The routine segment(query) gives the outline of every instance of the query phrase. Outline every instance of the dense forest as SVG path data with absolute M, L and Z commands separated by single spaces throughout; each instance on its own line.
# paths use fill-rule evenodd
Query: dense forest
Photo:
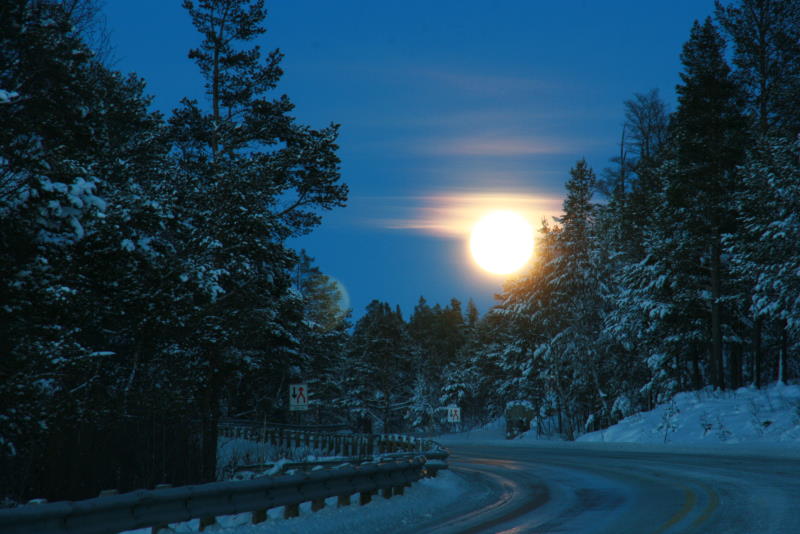
M 444 428 L 442 406 L 459 404 L 467 427 L 501 416 L 508 401 L 526 400 L 536 407 L 535 430 L 569 439 L 665 401 L 678 392 L 709 387 L 730 389 L 800 376 L 800 28 L 800 4 L 792 0 L 741 0 L 716 4 L 715 17 L 693 24 L 684 48 L 675 111 L 654 90 L 626 99 L 618 152 L 598 176 L 583 159 L 568 171 L 562 217 L 541 223 L 533 263 L 501 288 L 495 307 L 480 317 L 474 303 L 429 304 L 423 297 L 407 318 L 389 303 L 374 300 L 355 323 L 341 307 L 338 285 L 286 241 L 322 225 L 324 212 L 345 206 L 349 190 L 340 177 L 336 124 L 318 130 L 294 120 L 290 98 L 279 93 L 281 53 L 263 53 L 252 41 L 266 31 L 263 0 L 186 0 L 183 4 L 199 35 L 189 53 L 205 79 L 206 102 L 185 99 L 167 116 L 152 111 L 140 77 L 119 73 L 105 64 L 91 21 L 97 6 L 90 0 L 12 0 L 0 2 L 0 376 L 0 496 L 8 505 L 33 497 L 82 498 L 108 488 L 128 489 L 215 479 L 218 420 L 227 417 L 310 424 L 343 422 L 375 431 L 436 431 Z M 287 410 L 289 383 L 309 382 L 312 410 L 291 419 Z

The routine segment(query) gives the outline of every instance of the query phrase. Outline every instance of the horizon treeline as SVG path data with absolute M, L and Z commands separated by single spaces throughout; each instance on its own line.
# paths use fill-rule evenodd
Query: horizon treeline
M 339 175 L 335 124 L 318 129 L 294 121 L 289 97 L 278 92 L 281 53 L 261 51 L 249 41 L 264 32 L 263 0 L 189 0 L 182 2 L 199 33 L 186 48 L 205 78 L 206 103 L 184 98 L 168 117 L 150 110 L 142 79 L 114 71 L 86 43 L 97 7 L 93 0 L 22 0 L 0 3 L 0 369 L 0 497 L 8 506 L 35 497 L 74 499 L 94 496 L 102 489 L 130 489 L 217 479 L 217 426 L 222 417 L 311 424 L 348 423 L 357 431 L 435 431 L 444 429 L 442 407 L 458 403 L 466 426 L 483 423 L 501 415 L 508 401 L 527 400 L 536 408 L 535 429 L 571 439 L 671 398 L 676 392 L 710 387 L 729 389 L 800 376 L 800 108 L 800 4 L 790 0 L 717 2 L 714 17 L 694 24 L 684 47 L 676 110 L 671 112 L 655 90 L 625 100 L 619 151 L 598 176 L 583 159 L 569 171 L 562 217 L 541 226 L 531 267 L 505 283 L 494 307 L 481 317 L 472 301 L 431 305 L 422 297 L 406 321 L 399 308 L 375 299 L 353 325 L 336 286 L 304 251 L 291 250 L 286 239 L 313 231 L 326 211 L 344 206 L 348 192 Z M 294 382 L 308 382 L 312 395 L 309 412 L 289 416 L 287 387 Z

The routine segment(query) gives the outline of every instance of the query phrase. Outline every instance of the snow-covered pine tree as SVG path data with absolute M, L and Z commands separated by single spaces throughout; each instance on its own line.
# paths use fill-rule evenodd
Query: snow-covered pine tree
M 758 134 L 792 139 L 800 130 L 800 114 L 797 108 L 797 102 L 800 97 L 800 4 L 794 0 L 737 0 L 729 4 L 716 0 L 715 16 L 733 45 L 733 61 L 736 79 L 743 88 L 749 114 L 752 119 L 754 129 Z
M 755 193 L 756 184 L 767 188 L 761 194 L 769 196 L 771 190 L 766 182 L 767 175 L 757 176 L 757 167 L 763 170 L 773 167 L 775 159 L 770 152 L 791 144 L 800 130 L 800 112 L 796 104 L 800 95 L 800 5 L 790 0 L 775 0 L 768 2 L 752 0 L 739 0 L 727 5 L 717 0 L 715 14 L 733 47 L 734 76 L 742 87 L 753 134 L 757 140 L 749 153 L 747 168 L 743 177 L 745 192 L 740 196 L 742 217 L 748 220 L 770 221 L 772 203 L 756 204 L 742 200 Z M 764 375 L 768 362 L 764 362 L 765 348 L 769 344 L 780 348 L 769 353 L 781 355 L 776 363 L 779 369 L 791 342 L 782 321 L 771 319 L 766 315 L 750 316 L 744 313 L 741 319 L 749 348 L 750 361 L 747 367 L 753 384 L 760 385 L 763 378 L 774 378 L 775 374 Z M 739 296 L 743 309 L 755 310 L 749 303 L 755 300 L 754 289 L 760 270 L 757 261 L 748 269 L 741 269 L 743 263 L 739 263 L 736 270 L 737 280 L 742 286 Z M 744 230 L 730 236 L 740 245 L 755 235 Z M 732 256 L 744 260 L 740 253 Z M 751 257 L 744 262 L 756 261 Z
M 12 427 L 1 431 L 22 465 L 33 465 L 50 475 L 39 479 L 11 468 L 1 470 L 35 494 L 69 499 L 95 495 L 102 487 L 138 488 L 162 481 L 191 481 L 191 473 L 178 460 L 192 461 L 189 441 L 175 447 L 182 455 L 171 458 L 169 450 L 150 447 L 164 442 L 148 435 L 158 418 L 166 420 L 184 405 L 179 384 L 155 356 L 161 344 L 169 346 L 176 326 L 172 318 L 181 301 L 167 229 L 172 218 L 164 184 L 166 151 L 159 115 L 148 113 L 141 80 L 110 71 L 97 60 L 83 42 L 69 13 L 79 2 L 8 2 L 1 6 L 0 84 L 3 96 L 0 112 L 4 126 L 0 136 L 0 253 L 2 260 L 0 327 L 5 361 L 0 370 L 0 412 L 12 411 L 13 417 L 0 417 Z M 97 442 L 99 452 L 90 459 L 71 445 L 84 439 Z M 156 472 L 143 468 L 159 455 L 170 468 Z M 146 426 L 130 419 L 145 410 L 152 417 Z M 47 453 L 59 449 L 61 457 Z M 182 432 L 173 426 L 174 437 Z M 161 361 L 177 363 L 175 357 Z
M 95 195 L 97 181 L 90 168 L 92 163 L 79 141 L 92 141 L 87 121 L 80 119 L 93 103 L 87 97 L 86 76 L 91 53 L 71 31 L 70 21 L 56 6 L 46 2 L 36 6 L 23 2 L 5 2 L 0 7 L 0 143 L 0 301 L 0 336 L 3 358 L 0 375 L 0 458 L 37 456 L 31 448 L 42 442 L 62 388 L 58 382 L 59 368 L 90 356 L 92 350 L 79 344 L 71 314 L 75 290 L 65 281 L 59 267 L 69 263 L 70 247 L 85 235 L 85 223 L 104 209 L 104 202 Z M 14 477 L 15 470 L 6 465 L 0 472 Z
M 197 406 L 204 423 L 204 471 L 208 479 L 215 477 L 216 431 L 223 385 L 241 363 L 266 368 L 300 363 L 296 336 L 302 317 L 302 302 L 291 289 L 291 271 L 298 258 L 284 243 L 287 238 L 309 232 L 321 221 L 321 212 L 344 204 L 348 188 L 340 183 L 336 125 L 317 130 L 297 123 L 290 114 L 294 107 L 287 96 L 269 97 L 281 77 L 281 54 L 277 49 L 262 57 L 261 48 L 250 43 L 265 32 L 263 22 L 266 16 L 263 0 L 188 0 L 183 3 L 202 39 L 199 47 L 189 51 L 204 77 L 208 108 L 186 98 L 170 119 L 175 159 L 176 216 L 181 222 L 181 256 L 184 260 L 183 278 L 199 290 L 187 322 L 187 335 L 197 347 L 197 377 L 202 393 Z
M 733 198 L 737 186 L 735 167 L 742 157 L 747 124 L 740 112 L 739 93 L 723 56 L 724 44 L 711 20 L 695 23 L 681 57 L 684 64 L 682 83 L 677 87 L 679 106 L 672 118 L 670 137 L 663 153 L 664 162 L 656 169 L 663 187 L 657 193 L 644 235 L 643 259 L 626 266 L 622 278 L 623 291 L 620 307 L 638 311 L 638 317 L 622 312 L 613 319 L 613 327 L 632 332 L 637 328 L 646 335 L 640 336 L 642 355 L 652 376 L 643 389 L 653 401 L 688 386 L 699 388 L 705 383 L 704 374 L 716 385 L 724 386 L 723 351 L 724 334 L 731 330 L 722 306 L 726 291 L 731 292 L 728 268 L 722 257 L 721 236 L 735 225 L 735 209 Z M 629 344 L 636 343 L 636 337 L 628 335 Z M 735 343 L 735 337 L 729 336 L 729 343 Z
M 666 181 L 667 200 L 677 217 L 672 218 L 676 231 L 684 233 L 683 243 L 688 247 L 680 258 L 688 271 L 708 272 L 704 287 L 697 287 L 698 294 L 709 309 L 709 357 L 712 382 L 717 387 L 725 387 L 725 375 L 723 353 L 725 311 L 722 306 L 729 278 L 728 267 L 722 259 L 722 234 L 735 229 L 735 206 L 733 199 L 737 186 L 736 166 L 742 161 L 747 135 L 747 122 L 741 112 L 742 97 L 724 57 L 725 43 L 711 20 L 707 18 L 703 24 L 695 22 L 681 56 L 684 67 L 681 77 L 682 83 L 677 86 L 678 104 L 672 123 L 673 132 L 672 139 L 676 164 Z
M 554 389 L 568 422 L 563 429 L 569 437 L 584 429 L 584 422 L 594 415 L 607 420 L 610 411 L 602 377 L 604 364 L 595 344 L 602 326 L 603 308 L 603 266 L 606 262 L 599 255 L 602 251 L 596 245 L 596 207 L 591 201 L 595 186 L 595 174 L 582 159 L 570 170 L 570 177 L 566 184 L 567 195 L 564 201 L 563 215 L 559 219 L 561 226 L 557 242 L 557 254 L 553 259 L 553 277 L 548 281 L 552 289 L 550 302 L 551 312 L 559 315 L 560 323 L 549 340 L 538 351 L 553 367 L 552 374 Z
M 763 138 L 751 151 L 745 163 L 741 168 L 743 187 L 738 196 L 740 211 L 740 225 L 736 234 L 728 236 L 726 243 L 738 276 L 750 282 L 752 289 L 752 298 L 749 304 L 751 315 L 756 321 L 774 325 L 772 338 L 767 340 L 778 357 L 766 375 L 761 357 L 761 339 L 753 339 L 758 346 L 754 347 L 750 373 L 757 385 L 763 376 L 783 381 L 790 377 L 790 370 L 798 364 L 790 360 L 790 354 L 796 354 L 800 337 L 800 302 L 797 297 L 800 293 L 800 250 L 797 245 L 800 237 L 800 142 L 791 143 L 784 138 Z
M 440 407 L 439 399 L 444 385 L 443 371 L 447 366 L 456 361 L 457 356 L 462 349 L 469 334 L 460 300 L 453 298 L 445 308 L 437 304 L 432 307 L 427 304 L 423 296 L 420 299 L 409 320 L 408 331 L 416 347 L 415 353 L 417 357 L 413 363 L 413 371 L 415 375 L 415 394 L 409 419 L 414 426 L 425 425 L 429 426 L 436 421 L 435 413 Z M 472 320 L 477 322 L 477 311 L 472 303 Z
M 511 322 L 504 316 L 492 310 L 476 321 L 475 326 L 469 330 L 464 345 L 457 355 L 456 360 L 450 363 L 441 371 L 443 382 L 438 402 L 438 407 L 456 404 L 462 409 L 462 421 L 469 425 L 483 424 L 503 414 L 506 400 L 520 397 L 520 365 L 515 365 L 505 357 L 507 347 L 514 343 Z
M 411 404 L 414 384 L 413 364 L 415 347 L 399 309 L 393 310 L 387 303 L 374 300 L 366 307 L 366 312 L 355 324 L 345 357 L 340 364 L 346 368 L 342 370 L 344 395 L 341 400 L 343 408 L 355 419 L 368 418 L 380 425 L 384 432 L 401 431 Z
M 349 335 L 347 331 L 351 324 L 349 320 L 351 310 L 342 307 L 346 305 L 341 287 L 337 282 L 321 272 L 313 263 L 313 259 L 301 250 L 300 261 L 294 270 L 294 286 L 302 296 L 304 320 L 299 335 L 300 340 L 299 348 L 302 359 L 300 379 L 308 384 L 313 395 L 309 403 L 317 423 L 347 422 L 347 415 L 337 403 L 342 395 L 342 379 L 340 372 L 344 366 L 343 359 Z

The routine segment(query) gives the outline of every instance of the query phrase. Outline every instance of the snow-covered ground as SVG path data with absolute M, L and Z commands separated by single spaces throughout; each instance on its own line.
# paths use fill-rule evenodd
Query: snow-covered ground
M 658 406 L 653 410 L 634 414 L 606 429 L 586 434 L 577 439 L 577 443 L 660 444 L 686 445 L 761 444 L 785 444 L 790 446 L 800 444 L 800 385 L 787 385 L 778 383 L 762 389 L 744 387 L 734 391 L 716 391 L 710 388 L 700 391 L 680 393 L 669 402 Z M 512 446 L 545 442 L 551 445 L 559 441 L 556 437 L 538 436 L 532 430 L 510 441 L 504 438 L 505 421 L 501 418 L 480 428 L 466 432 L 435 437 L 441 444 L 474 443 L 505 443 Z M 570 442 L 561 442 L 566 446 L 572 446 Z
M 765 389 L 746 388 L 725 392 L 708 389 L 696 392 L 681 393 L 675 396 L 671 402 L 657 406 L 654 410 L 633 415 L 607 429 L 587 434 L 579 438 L 577 442 L 669 443 L 679 444 L 760 443 L 800 442 L 800 386 L 777 383 Z
M 236 438 L 220 437 L 218 441 L 218 480 L 244 479 L 263 474 L 271 476 L 280 472 L 284 463 L 291 462 L 333 461 L 340 460 L 344 463 L 349 458 L 332 456 L 316 456 L 314 450 L 305 446 L 295 447 L 277 447 L 268 443 Z M 274 468 L 266 471 L 256 471 L 248 474 L 242 474 L 234 476 L 235 468 L 242 465 L 274 464 Z

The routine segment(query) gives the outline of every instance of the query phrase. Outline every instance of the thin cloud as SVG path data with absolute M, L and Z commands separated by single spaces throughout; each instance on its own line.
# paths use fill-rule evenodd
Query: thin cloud
M 480 74 L 468 73 L 436 68 L 427 68 L 417 70 L 418 76 L 425 77 L 436 83 L 441 84 L 464 93 L 476 94 L 482 96 L 506 96 L 512 93 L 527 93 L 535 91 L 550 90 L 556 89 L 558 86 L 554 83 L 535 78 L 506 75 Z
M 430 139 L 420 145 L 419 152 L 435 155 L 458 156 L 494 156 L 498 157 L 544 155 L 569 153 L 575 150 L 575 147 L 553 139 L 547 139 L 540 137 L 517 135 L 492 135 L 488 136 L 473 136 L 437 139 Z
M 520 214 L 536 227 L 542 219 L 560 215 L 563 199 L 559 197 L 533 195 L 524 193 L 506 192 L 464 192 L 462 193 L 446 193 L 415 197 L 384 199 L 382 204 L 392 206 L 386 211 L 393 212 L 398 216 L 373 218 L 372 222 L 380 227 L 397 230 L 415 231 L 430 235 L 451 238 L 463 238 L 469 235 L 475 222 L 484 215 L 496 210 L 510 210 Z

